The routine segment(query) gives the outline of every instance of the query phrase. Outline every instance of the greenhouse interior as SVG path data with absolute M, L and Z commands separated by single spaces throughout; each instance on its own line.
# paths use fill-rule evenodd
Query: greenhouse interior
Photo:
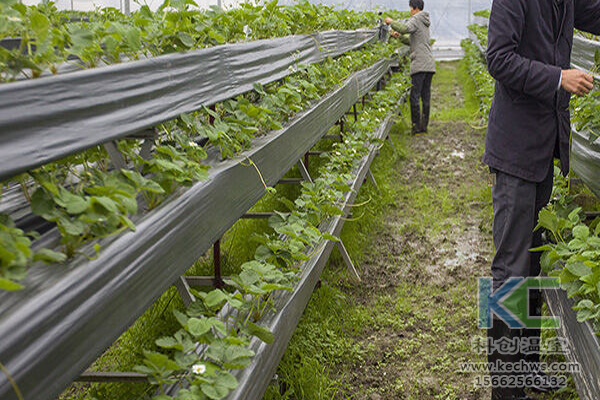
M 0 11 L 0 400 L 600 400 L 600 0 L 361 0 L 357 1 L 105 0 L 1 0 Z

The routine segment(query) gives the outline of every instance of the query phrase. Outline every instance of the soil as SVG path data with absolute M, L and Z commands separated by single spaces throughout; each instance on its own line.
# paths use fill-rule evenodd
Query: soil
M 362 283 L 347 287 L 348 298 L 357 306 L 372 310 L 375 323 L 365 328 L 354 338 L 361 348 L 368 349 L 366 358 L 352 366 L 340 366 L 335 372 L 346 389 L 337 397 L 361 400 L 432 399 L 490 400 L 490 389 L 474 386 L 475 375 L 459 373 L 459 362 L 485 362 L 485 356 L 472 352 L 472 339 L 486 335 L 477 326 L 477 278 L 489 276 L 493 250 L 491 231 L 492 215 L 489 173 L 481 161 L 485 131 L 473 126 L 459 113 L 452 117 L 454 111 L 465 107 L 457 63 L 441 64 L 441 78 L 433 78 L 432 121 L 428 134 L 409 136 L 404 132 L 405 155 L 397 164 L 394 185 L 397 189 L 397 203 L 387 211 L 361 266 Z M 449 83 L 448 75 L 454 78 Z

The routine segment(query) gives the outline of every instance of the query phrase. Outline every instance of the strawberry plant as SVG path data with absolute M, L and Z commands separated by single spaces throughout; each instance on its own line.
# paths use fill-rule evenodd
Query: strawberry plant
M 578 131 L 585 131 L 590 133 L 589 138 L 590 142 L 593 142 L 597 140 L 600 134 L 600 115 L 597 110 L 600 110 L 600 91 L 596 88 L 585 96 L 572 98 L 571 107 L 573 111 L 572 121 Z M 596 50 L 594 61 L 594 66 L 590 72 L 596 75 L 600 70 L 600 50 Z
M 230 371 L 247 367 L 254 354 L 247 348 L 253 335 L 270 344 L 275 339 L 272 333 L 257 324 L 263 315 L 273 310 L 273 292 L 280 290 L 292 290 L 297 279 L 300 265 L 311 257 L 311 252 L 324 240 L 338 240 L 330 235 L 319 230 L 320 224 L 333 216 L 344 214 L 340 208 L 346 193 L 351 189 L 348 184 L 352 179 L 352 170 L 366 153 L 373 142 L 370 135 L 391 111 L 396 109 L 399 100 L 409 86 L 405 76 L 395 76 L 388 87 L 374 96 L 366 105 L 359 120 L 351 123 L 343 143 L 335 143 L 325 165 L 320 168 L 319 175 L 312 183 L 303 182 L 300 196 L 293 202 L 285 202 L 289 208 L 289 213 L 278 213 L 268 221 L 273 232 L 256 237 L 260 244 L 253 259 L 242 265 L 240 273 L 230 278 L 227 282 L 237 292 L 229 293 L 216 289 L 208 293 L 193 291 L 197 300 L 184 313 L 174 312 L 182 328 L 172 335 L 158 339 L 156 344 L 163 352 L 146 352 L 144 362 L 136 370 L 151 375 L 151 381 L 160 387 L 181 380 L 187 381 L 188 387 L 179 391 L 175 399 L 221 399 L 239 385 Z M 223 314 L 218 312 L 226 304 L 235 312 Z M 173 398 L 162 392 L 154 400 L 167 400 Z M 199 344 L 205 351 L 197 352 Z
M 486 49 L 488 44 L 488 28 L 484 26 L 476 24 L 472 24 L 467 28 L 473 33 L 474 33 L 479 43 L 483 49 Z
M 487 121 L 494 93 L 494 81 L 487 70 L 486 64 L 478 47 L 469 39 L 464 39 L 461 44 L 465 53 L 464 59 L 467 63 L 468 71 L 475 83 L 476 89 L 476 94 L 480 101 L 480 109 L 482 117 Z
M 10 37 L 21 38 L 20 48 L 10 51 L 0 47 L 0 81 L 12 81 L 20 77 L 37 78 L 45 71 L 55 74 L 63 63 L 72 63 L 83 69 L 135 59 L 207 47 L 227 43 L 300 34 L 305 34 L 334 29 L 353 29 L 371 27 L 376 23 L 378 17 L 376 13 L 338 10 L 322 5 L 312 5 L 306 0 L 291 6 L 280 6 L 276 0 L 262 4 L 241 3 L 239 7 L 224 11 L 220 9 L 199 10 L 194 0 L 166 0 L 154 13 L 146 4 L 129 17 L 112 8 L 104 8 L 88 14 L 86 19 L 72 19 L 69 13 L 58 11 L 52 2 L 44 2 L 37 6 L 26 6 L 17 0 L 8 0 L 0 3 L 0 39 Z
M 549 243 L 531 251 L 542 251 L 541 266 L 548 275 L 557 277 L 561 283 L 561 287 L 567 291 L 569 297 L 577 299 L 576 307 L 578 322 L 590 321 L 596 331 L 600 333 L 600 218 L 588 224 L 585 223 L 582 208 L 575 203 L 575 196 L 570 194 L 569 181 L 560 172 L 559 168 L 555 167 L 555 181 L 551 203 L 540 212 L 538 225 L 535 229 L 545 229 Z
M 146 208 L 151 209 L 157 206 L 178 188 L 188 186 L 206 178 L 208 167 L 203 162 L 207 156 L 206 147 L 211 145 L 219 149 L 222 157 L 227 158 L 249 147 L 253 138 L 279 128 L 298 112 L 306 108 L 354 72 L 392 54 L 393 48 L 385 44 L 378 44 L 335 59 L 330 59 L 319 65 L 299 66 L 297 71 L 283 80 L 264 87 L 256 86 L 254 91 L 216 105 L 215 110 L 205 109 L 167 122 L 156 128 L 158 136 L 154 143 L 153 156 L 148 158 L 141 157 L 139 141 L 122 140 L 117 143 L 126 163 L 135 168 L 131 171 L 113 171 L 107 154 L 100 146 L 40 168 L 25 175 L 34 185 L 24 191 L 24 196 L 30 204 L 33 212 L 56 226 L 61 236 L 62 253 L 72 258 L 84 244 L 92 243 L 96 253 L 100 250 L 98 240 L 135 228 L 130 217 L 144 211 L 139 209 L 138 197 L 142 196 Z M 28 266 L 34 259 L 28 258 Z

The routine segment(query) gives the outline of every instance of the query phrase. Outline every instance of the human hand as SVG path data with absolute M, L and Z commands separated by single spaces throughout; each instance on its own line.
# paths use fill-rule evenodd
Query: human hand
M 395 38 L 399 38 L 400 37 L 400 33 L 395 31 L 394 30 L 391 34 L 391 36 Z
M 575 69 L 569 70 L 562 70 L 562 81 L 561 86 L 568 92 L 575 94 L 579 96 L 583 96 L 589 93 L 594 87 L 594 77 L 591 75 L 579 70 Z
M 384 21 L 386 23 L 384 24 L 390 25 L 393 21 L 393 19 L 389 17 L 386 17 Z

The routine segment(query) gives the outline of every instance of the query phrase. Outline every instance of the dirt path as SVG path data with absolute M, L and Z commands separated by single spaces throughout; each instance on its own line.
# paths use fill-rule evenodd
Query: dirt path
M 385 149 L 374 164 L 375 174 L 383 190 L 374 195 L 376 188 L 368 186 L 362 190 L 357 202 L 374 200 L 357 222 L 346 222 L 342 238 L 360 267 L 363 281 L 358 285 L 350 281 L 339 258 L 326 270 L 321 288 L 315 292 L 282 362 L 278 373 L 284 388 L 271 388 L 264 400 L 329 400 L 333 399 L 372 400 L 490 400 L 490 390 L 473 384 L 477 375 L 461 373 L 460 363 L 486 362 L 486 355 L 475 353 L 472 342 L 486 334 L 477 327 L 478 278 L 488 276 L 493 252 L 491 229 L 493 215 L 488 171 L 480 161 L 483 152 L 485 131 L 473 126 L 479 107 L 471 80 L 460 62 L 440 64 L 433 83 L 432 120 L 429 135 L 411 136 L 397 126 L 393 135 L 397 150 Z M 536 399 L 574 399 L 570 391 Z
M 463 120 L 472 110 L 465 103 L 457 74 L 458 63 L 442 64 L 433 84 L 433 115 L 429 134 L 410 138 L 406 142 L 406 158 L 398 163 L 395 186 L 397 197 L 396 205 L 388 214 L 362 265 L 364 282 L 352 290 L 352 297 L 375 315 L 376 324 L 363 335 L 362 345 L 373 349 L 363 363 L 355 365 L 345 380 L 356 399 L 483 399 L 489 396 L 485 390 L 473 388 L 473 376 L 456 373 L 460 362 L 477 360 L 471 349 L 471 339 L 480 335 L 476 327 L 477 277 L 486 276 L 491 256 L 490 217 L 490 197 L 486 171 L 480 162 L 484 132 L 474 130 Z

